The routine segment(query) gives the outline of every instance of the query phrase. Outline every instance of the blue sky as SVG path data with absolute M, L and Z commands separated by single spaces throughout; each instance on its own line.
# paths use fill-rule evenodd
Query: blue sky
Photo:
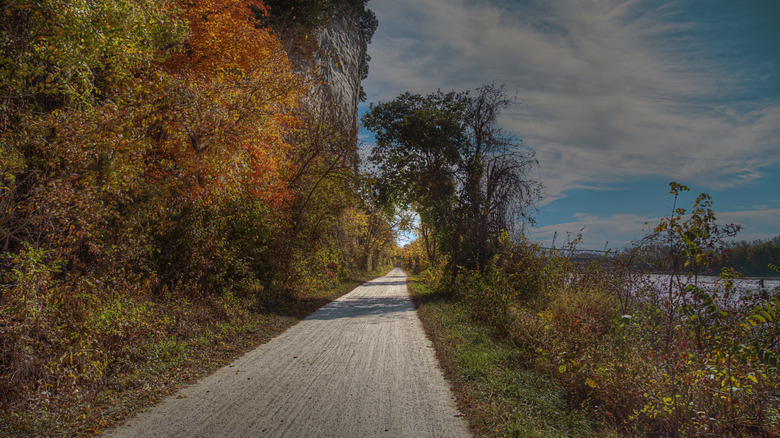
M 583 232 L 582 248 L 620 247 L 645 235 L 647 222 L 656 222 L 672 209 L 669 180 L 690 186 L 693 191 L 680 202 L 688 206 L 700 191 L 712 195 L 719 222 L 742 224 L 741 240 L 767 239 L 780 234 L 780 0 L 519 0 L 371 0 L 368 4 L 380 21 L 370 48 L 370 76 L 363 84 L 369 103 L 390 100 L 404 91 L 421 92 L 473 89 L 485 83 L 502 83 L 518 96 L 519 104 L 504 113 L 501 126 L 522 138 L 526 147 L 535 151 L 540 163 L 538 175 L 546 190 L 534 226 L 526 236 L 547 244 L 557 230 L 559 243 L 568 235 Z

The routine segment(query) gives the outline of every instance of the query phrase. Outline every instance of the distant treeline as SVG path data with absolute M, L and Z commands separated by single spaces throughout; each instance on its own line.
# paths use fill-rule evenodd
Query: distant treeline
M 731 268 L 745 276 L 779 276 L 769 265 L 780 266 L 780 236 L 767 240 L 743 241 L 726 243 L 720 252 L 710 254 L 708 267 L 698 267 L 701 273 L 717 275 L 723 268 Z M 641 247 L 630 249 L 623 254 L 627 262 L 651 271 L 662 272 L 666 270 L 664 260 L 668 254 L 669 248 L 653 245 L 646 245 Z
M 771 269 L 768 265 L 780 266 L 780 235 L 766 241 L 758 240 L 751 242 L 744 241 L 729 243 L 721 254 L 717 255 L 711 265 L 711 269 L 715 272 L 719 272 L 723 268 L 732 268 L 746 276 L 778 276 L 779 274 Z

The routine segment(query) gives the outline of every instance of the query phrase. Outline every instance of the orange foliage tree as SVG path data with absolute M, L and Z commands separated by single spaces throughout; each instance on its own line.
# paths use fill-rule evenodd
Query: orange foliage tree
M 287 156 L 290 146 L 284 137 L 288 130 L 298 125 L 298 120 L 292 113 L 304 92 L 303 81 L 295 74 L 278 38 L 258 25 L 254 19 L 254 11 L 265 11 L 261 1 L 212 0 L 214 1 L 180 2 L 181 16 L 190 25 L 190 34 L 185 43 L 163 63 L 167 92 L 166 98 L 151 116 L 158 140 L 156 152 L 173 158 L 179 168 L 197 184 L 190 184 L 188 194 L 198 196 L 207 184 L 219 192 L 249 186 L 253 194 L 278 207 L 291 196 L 283 183 Z
M 168 202 L 167 216 L 173 223 L 156 237 L 158 241 L 173 242 L 158 253 L 157 264 L 168 282 L 209 277 L 224 287 L 226 276 L 245 276 L 257 271 L 268 271 L 267 254 L 258 253 L 260 248 L 268 248 L 269 241 L 257 241 L 257 236 L 275 234 L 272 230 L 279 225 L 278 212 L 289 205 L 294 197 L 288 186 L 290 170 L 290 131 L 301 125 L 295 110 L 306 91 L 304 79 L 295 72 L 278 38 L 256 22 L 254 13 L 266 10 L 261 1 L 214 0 L 178 3 L 179 17 L 189 25 L 189 37 L 154 71 L 164 92 L 150 91 L 154 95 L 159 96 L 141 122 L 147 125 L 152 144 L 147 175 Z M 213 263 L 214 253 L 229 261 L 230 269 Z

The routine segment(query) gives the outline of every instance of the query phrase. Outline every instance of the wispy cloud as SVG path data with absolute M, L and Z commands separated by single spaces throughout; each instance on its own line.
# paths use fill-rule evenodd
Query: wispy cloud
M 611 248 L 622 248 L 631 242 L 639 240 L 650 232 L 654 223 L 652 219 L 630 214 L 619 214 L 604 216 L 590 215 L 582 213 L 576 215 L 573 222 L 550 225 L 531 229 L 527 237 L 532 240 L 540 242 L 545 246 L 549 246 L 555 240 L 557 247 L 581 236 L 580 247 L 586 249 L 602 249 L 607 246 Z M 651 225 L 646 224 L 649 220 Z
M 379 34 L 370 50 L 373 55 L 371 74 L 365 85 L 371 101 L 389 99 L 406 90 L 425 93 L 439 89 L 469 89 L 493 80 L 517 91 L 522 104 L 506 114 L 503 125 L 524 138 L 527 145 L 537 151 L 549 200 L 562 198 L 569 189 L 652 176 L 694 182 L 716 191 L 762 177 L 760 168 L 780 169 L 780 101 L 740 101 L 741 77 L 732 60 L 702 57 L 700 44 L 689 37 L 703 25 L 681 18 L 678 2 L 652 2 L 656 7 L 646 7 L 647 2 L 635 0 L 571 0 L 514 2 L 449 0 L 375 0 L 369 5 L 377 12 L 380 22 Z
M 577 213 L 571 222 L 549 225 L 529 230 L 528 238 L 540 242 L 544 245 L 549 245 L 555 237 L 558 246 L 581 235 L 582 239 L 580 246 L 586 249 L 599 249 L 607 246 L 615 248 L 621 248 L 632 243 L 637 242 L 650 233 L 657 224 L 661 221 L 661 217 L 646 217 L 629 214 L 617 214 L 601 216 L 582 213 Z M 750 241 L 766 239 L 772 237 L 761 231 L 768 228 L 777 227 L 777 221 L 780 216 L 780 209 L 758 208 L 748 211 L 729 211 L 716 213 L 717 223 L 721 225 L 732 224 L 741 225 L 742 229 L 734 239 Z M 779 228 L 776 235 L 780 235 Z

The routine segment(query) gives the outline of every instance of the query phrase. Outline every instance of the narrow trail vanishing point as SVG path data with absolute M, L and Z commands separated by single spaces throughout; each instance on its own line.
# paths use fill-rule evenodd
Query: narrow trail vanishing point
M 426 337 L 406 289 L 406 276 L 402 270 L 396 269 L 387 275 L 364 284 L 314 313 L 282 334 L 194 385 L 185 388 L 164 400 L 159 405 L 105 434 L 112 437 L 403 437 L 469 437 L 470 433 L 466 422 L 458 412 L 448 385 L 439 368 L 430 342 Z

